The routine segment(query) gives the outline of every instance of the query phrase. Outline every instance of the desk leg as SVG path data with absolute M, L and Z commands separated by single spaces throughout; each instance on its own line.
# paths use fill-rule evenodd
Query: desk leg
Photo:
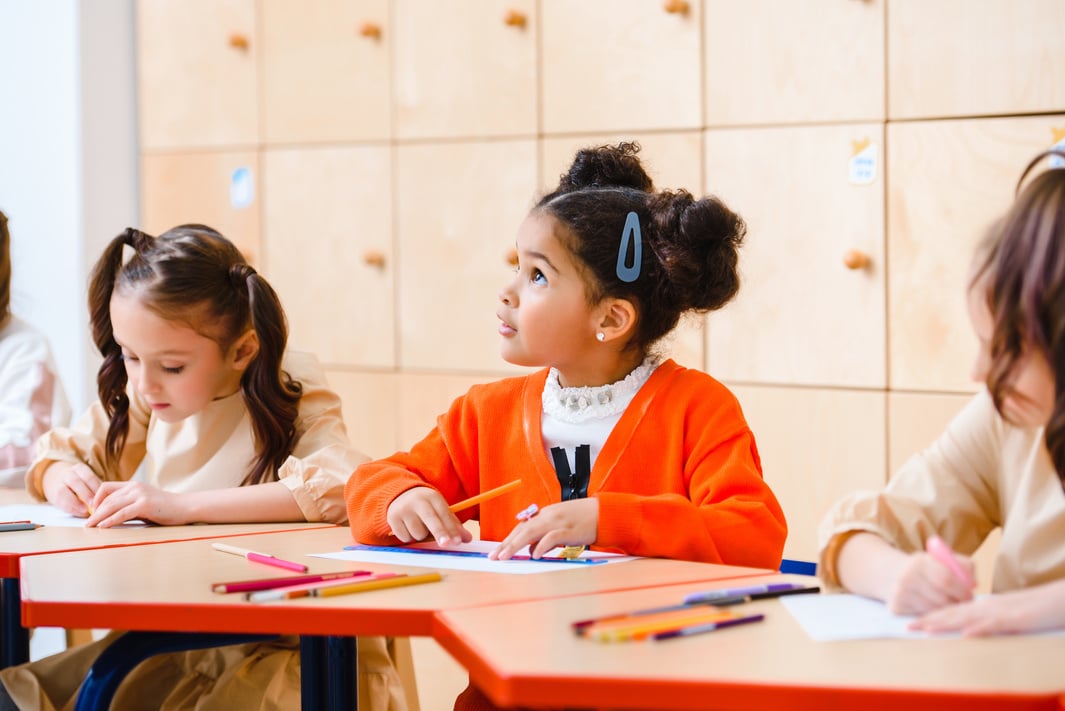
M 325 708 L 324 698 L 326 665 L 325 654 L 325 638 L 317 636 L 301 635 L 300 640 L 301 696 L 301 708 L 307 711 Z
M 333 672 L 329 681 L 328 691 L 330 707 L 333 711 L 357 711 L 358 704 L 357 685 L 357 643 L 355 637 L 328 637 L 326 642 L 327 646 L 327 668 Z
M 357 711 L 358 704 L 357 685 L 357 645 L 355 637 L 337 637 L 301 636 L 300 646 L 301 654 L 301 686 L 302 708 L 306 710 L 327 709 L 331 711 Z
M 0 587 L 0 669 L 24 663 L 29 660 L 29 631 L 21 625 L 21 603 L 19 578 L 3 578 Z

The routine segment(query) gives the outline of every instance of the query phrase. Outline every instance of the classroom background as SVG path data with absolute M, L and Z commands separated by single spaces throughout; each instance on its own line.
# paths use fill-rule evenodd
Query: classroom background
M 235 240 L 278 289 L 291 320 L 291 346 L 318 353 L 341 396 L 353 443 L 372 456 L 384 456 L 421 438 L 450 400 L 473 384 L 520 371 L 499 359 L 494 302 L 513 260 L 514 233 L 537 194 L 551 187 L 580 145 L 637 140 L 658 186 L 717 194 L 747 219 L 750 231 L 740 260 L 744 279 L 738 300 L 707 320 L 687 322 L 667 346 L 679 363 L 709 371 L 736 391 L 758 440 L 766 475 L 789 516 L 788 558 L 813 559 L 815 526 L 828 504 L 855 487 L 879 487 L 906 456 L 927 444 L 976 388 L 963 377 L 975 348 L 965 313 L 963 286 L 972 246 L 1011 199 L 1016 177 L 1034 154 L 1065 139 L 1065 4 L 1058 0 L 411 0 L 0 0 L 0 206 L 12 219 L 15 311 L 47 331 L 76 412 L 94 398 L 96 360 L 88 335 L 84 292 L 89 267 L 107 241 L 129 224 L 155 234 L 181 222 L 205 222 Z

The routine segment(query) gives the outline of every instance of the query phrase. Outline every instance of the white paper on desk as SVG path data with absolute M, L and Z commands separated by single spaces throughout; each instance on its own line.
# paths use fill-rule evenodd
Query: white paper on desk
M 572 563 L 535 562 L 516 560 L 501 561 L 478 557 L 466 557 L 444 553 L 424 554 L 386 551 L 345 550 L 338 552 L 310 554 L 315 557 L 361 562 L 446 569 L 515 574 L 529 574 L 592 568 L 598 566 Z M 447 550 L 487 553 L 495 549 L 500 543 L 489 541 L 474 541 L 469 543 L 445 546 Z M 636 557 L 601 552 L 585 551 L 581 557 L 604 560 L 600 565 L 606 565 L 635 560 Z M 441 546 L 431 543 L 420 543 L 408 547 L 440 550 Z M 528 555 L 528 547 L 518 551 L 518 555 Z
M 27 520 L 44 526 L 67 527 L 84 527 L 86 519 L 71 515 L 50 504 L 14 504 L 0 506 L 0 522 L 7 521 L 18 521 Z M 148 526 L 144 521 L 133 520 L 111 528 L 138 528 Z
M 883 602 L 852 594 L 821 594 L 817 595 L 786 596 L 778 598 L 814 641 L 833 641 L 888 638 L 925 639 L 934 638 L 956 638 L 961 634 L 953 632 L 935 634 L 906 629 L 915 616 L 894 615 Z M 1033 634 L 1039 636 L 1065 636 L 1065 630 L 1052 630 Z
M 915 617 L 892 614 L 883 602 L 852 594 L 821 594 L 817 595 L 786 596 L 778 598 L 814 641 L 830 641 L 887 638 L 928 638 L 934 636 L 922 631 L 911 631 L 906 627 Z M 957 636 L 940 634 L 935 637 Z

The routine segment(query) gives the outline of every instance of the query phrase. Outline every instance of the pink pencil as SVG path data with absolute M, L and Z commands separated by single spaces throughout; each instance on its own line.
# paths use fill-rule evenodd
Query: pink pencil
M 947 544 L 939 536 L 931 536 L 926 541 L 926 550 L 932 557 L 945 566 L 962 582 L 970 589 L 975 586 L 975 582 L 972 577 L 956 558 Z
M 287 587 L 333 580 L 349 580 L 355 577 L 370 575 L 372 571 L 360 570 L 308 575 L 286 576 L 288 577 L 248 580 L 212 584 L 212 590 L 217 593 L 247 592 Z
M 271 555 L 257 552 L 242 548 L 221 543 L 212 543 L 212 547 L 219 551 L 244 557 L 248 560 L 304 573 L 308 571 L 308 566 L 300 563 L 284 560 Z

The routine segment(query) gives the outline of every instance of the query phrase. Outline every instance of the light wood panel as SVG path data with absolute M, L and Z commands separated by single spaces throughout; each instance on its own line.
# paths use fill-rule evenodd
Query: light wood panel
M 374 460 L 391 455 L 399 449 L 397 423 L 399 407 L 398 386 L 398 376 L 393 373 L 370 371 L 334 370 L 327 371 L 328 383 L 341 398 L 344 420 L 351 445 Z
M 1009 208 L 1020 173 L 1035 154 L 1051 146 L 1065 129 L 1065 115 L 1035 117 L 888 123 L 889 203 L 888 235 L 889 295 L 890 387 L 897 389 L 972 391 L 975 387 L 969 376 L 976 346 L 967 315 L 965 293 L 974 249 L 994 221 Z
M 576 3 L 563 0 L 541 0 L 544 63 L 542 67 L 542 126 L 545 133 L 651 130 L 695 128 L 701 126 L 700 73 L 700 2 L 689 2 L 687 12 L 668 13 L 661 2 L 642 0 L 585 0 Z
M 977 5 L 963 0 L 894 0 L 888 3 L 887 20 L 888 54 L 888 114 L 891 119 L 1065 111 L 1065 59 L 1062 30 L 1065 25 L 1065 5 L 1058 0 L 984 0 Z
M 258 153 L 251 151 L 214 151 L 206 152 L 143 154 L 141 161 L 141 191 L 142 229 L 152 234 L 158 234 L 177 225 L 189 223 L 205 224 L 219 231 L 237 245 L 251 263 L 258 266 L 260 256 L 260 182 Z
M 563 137 L 546 137 L 540 141 L 541 189 L 545 194 L 557 187 L 559 176 L 567 171 L 577 150 L 581 148 L 608 144 L 615 145 L 622 141 L 636 141 L 641 147 L 640 155 L 641 162 L 659 190 L 684 188 L 698 197 L 702 195 L 702 134 L 698 131 L 680 132 L 607 134 L 587 134 Z M 681 320 L 676 330 L 659 344 L 660 350 L 684 366 L 701 369 L 705 368 L 705 316 L 690 314 Z
M 695 131 L 587 133 L 561 137 L 547 136 L 540 141 L 541 170 L 540 187 L 543 192 L 548 192 L 557 187 L 560 175 L 568 170 L 577 151 L 582 148 L 625 142 L 637 142 L 641 148 L 639 156 L 644 168 L 653 180 L 657 190 L 685 188 L 697 196 L 703 193 L 702 167 L 702 131 Z
M 885 113 L 884 0 L 867 0 L 860 2 L 833 0 L 706 0 L 704 21 L 705 113 L 707 125 L 716 126 L 831 121 L 883 120 Z
M 513 270 L 505 258 L 536 194 L 536 143 L 532 140 L 515 140 L 398 146 L 396 154 L 397 186 L 398 290 L 399 363 L 402 368 L 482 372 L 514 372 L 515 368 L 501 359 L 496 311 L 499 291 Z
M 136 17 L 137 31 L 138 98 L 142 149 L 158 149 L 254 146 L 258 141 L 258 41 L 254 0 L 138 0 Z
M 290 314 L 290 342 L 292 347 L 315 352 L 324 363 L 363 366 L 392 367 L 395 361 L 393 280 L 395 271 L 392 241 L 390 150 L 386 147 L 364 146 L 271 150 L 264 152 L 264 192 L 269 198 L 265 201 L 264 260 L 267 274 Z
M 889 393 L 888 398 L 888 469 L 890 478 L 907 460 L 932 444 L 970 399 L 972 395 L 947 395 L 916 393 Z M 995 557 L 997 553 L 1002 530 L 996 528 L 973 555 L 977 571 L 978 592 L 989 593 Z
M 390 135 L 391 103 L 390 95 L 392 31 L 387 0 L 318 0 L 308 3 L 293 3 L 287 0 L 262 0 L 260 7 L 262 34 L 262 138 L 265 144 L 296 143 L 314 143 L 388 139 Z
M 789 528 L 785 549 L 785 558 L 817 561 L 817 527 L 830 506 L 845 495 L 857 489 L 881 489 L 886 481 L 886 405 L 884 392 L 735 386 L 733 390 L 740 401 L 761 455 L 765 479 L 782 505 Z
M 394 106 L 396 136 L 402 139 L 425 138 L 536 135 L 537 28 L 536 3 L 532 0 L 393 0 L 395 45 Z M 507 17 L 512 11 L 525 18 L 525 25 L 508 24 Z
M 885 277 L 883 232 L 882 129 L 880 123 L 782 128 L 709 130 L 705 133 L 707 187 L 747 220 L 749 231 L 739 258 L 743 281 L 737 300 L 709 318 L 707 368 L 718 377 L 734 381 L 868 387 L 885 387 Z M 867 267 L 848 269 L 843 258 L 853 249 L 868 257 Z M 856 163 L 865 156 L 870 162 Z

